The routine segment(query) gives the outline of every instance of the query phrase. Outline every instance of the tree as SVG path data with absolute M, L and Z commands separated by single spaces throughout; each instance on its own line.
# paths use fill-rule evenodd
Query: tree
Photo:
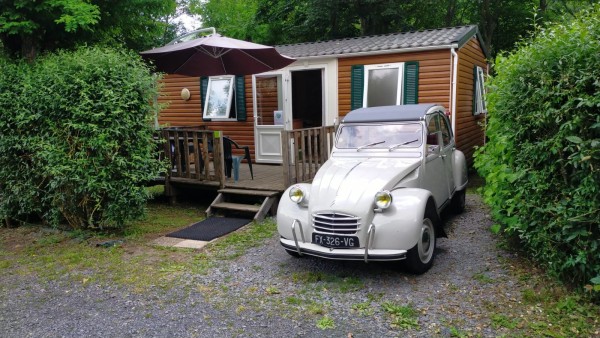
M 479 26 L 484 42 L 484 47 L 494 55 L 499 51 L 512 49 L 517 41 L 529 35 L 534 26 L 534 20 L 543 21 L 555 20 L 564 13 L 575 14 L 593 0 L 506 0 L 502 1 L 484 0 L 270 0 L 261 1 L 211 0 L 206 1 L 194 0 L 194 11 L 202 16 L 205 23 L 228 35 L 239 38 L 269 44 L 283 44 L 334 39 L 367 35 L 475 24 Z
M 189 5 L 189 11 L 202 17 L 204 27 L 214 27 L 220 33 L 229 37 L 250 41 L 260 39 L 261 25 L 256 24 L 255 19 L 257 9 L 260 0 L 250 0 L 242 1 L 236 0 L 206 1 L 192 0 Z
M 169 41 L 175 36 L 177 30 L 171 21 L 177 5 L 176 0 L 13 0 L 8 3 L 0 14 L 0 39 L 3 47 L 9 55 L 33 60 L 40 52 L 73 47 L 83 44 L 94 44 L 123 45 L 138 51 L 159 45 Z
M 83 30 L 88 30 L 100 20 L 100 8 L 83 0 L 66 0 L 62 1 L 54 0 L 31 1 L 25 0 L 15 0 L 0 13 L 0 36 L 5 47 L 13 52 L 19 51 L 22 56 L 31 60 L 35 58 L 41 46 L 46 46 L 54 41 L 45 40 L 44 37 L 56 39 L 64 39 L 70 34 Z

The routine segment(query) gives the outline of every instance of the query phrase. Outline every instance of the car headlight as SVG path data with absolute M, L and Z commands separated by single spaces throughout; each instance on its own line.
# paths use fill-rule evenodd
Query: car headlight
M 299 204 L 303 202 L 305 198 L 305 194 L 303 190 L 299 187 L 297 186 L 295 186 L 291 188 L 289 192 L 289 196 L 292 201 L 298 204 Z
M 386 190 L 382 191 L 379 191 L 375 196 L 375 204 L 378 208 L 382 209 L 386 209 L 391 205 L 392 201 L 392 196 L 390 192 Z

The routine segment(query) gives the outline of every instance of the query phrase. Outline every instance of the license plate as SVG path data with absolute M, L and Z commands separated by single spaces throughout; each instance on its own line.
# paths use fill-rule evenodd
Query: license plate
M 320 245 L 325 247 L 336 248 L 358 248 L 359 244 L 358 237 L 354 236 L 347 236 L 333 235 L 313 233 L 312 236 L 312 243 Z

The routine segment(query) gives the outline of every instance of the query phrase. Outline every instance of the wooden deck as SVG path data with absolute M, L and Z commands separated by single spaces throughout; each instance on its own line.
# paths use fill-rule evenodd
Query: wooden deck
M 160 179 L 165 187 L 165 193 L 174 204 L 177 200 L 177 196 L 190 189 L 210 190 L 218 193 L 206 212 L 207 217 L 217 211 L 223 214 L 251 213 L 254 220 L 260 221 L 269 213 L 273 216 L 276 212 L 279 198 L 288 186 L 298 182 L 309 182 L 328 158 L 333 142 L 334 127 L 330 126 L 281 132 L 283 165 L 252 164 L 253 172 L 252 178 L 248 163 L 239 163 L 239 176 L 237 181 L 234 180 L 234 170 L 232 167 L 232 177 L 225 177 L 226 168 L 244 157 L 240 149 L 232 149 L 225 147 L 221 131 L 191 128 L 166 128 L 157 132 L 156 139 L 159 146 L 158 156 L 171 165 L 167 174 Z
M 284 182 L 284 168 L 280 165 L 253 164 L 254 179 L 251 178 L 250 171 L 247 163 L 241 163 L 239 170 L 239 178 L 237 182 L 234 181 L 233 176 L 230 178 L 225 178 L 224 188 L 231 188 L 251 190 L 263 190 L 283 192 L 287 188 Z M 213 190 L 217 190 L 221 188 L 219 182 L 213 181 L 207 181 L 176 177 L 170 177 L 171 184 L 201 186 Z
M 252 164 L 254 176 L 252 180 L 248 163 L 239 163 L 239 179 L 235 182 L 233 176 L 229 178 L 225 176 L 226 158 L 242 156 L 239 149 L 227 154 L 223 144 L 222 132 L 203 129 L 187 128 L 164 128 L 157 133 L 157 138 L 161 138 L 159 157 L 167 160 L 171 165 L 169 173 L 157 181 L 164 183 L 166 195 L 174 202 L 181 191 L 189 188 L 216 191 L 220 194 L 217 198 L 222 205 L 227 197 L 221 197 L 220 195 L 247 195 L 251 193 L 263 199 L 266 192 L 271 196 L 278 196 L 289 186 L 298 182 L 310 182 L 318 170 L 328 158 L 333 142 L 334 127 L 328 126 L 282 132 L 283 165 Z M 257 217 L 263 217 L 264 209 Z
M 225 182 L 225 188 L 231 188 L 255 190 L 267 190 L 283 192 L 287 188 L 284 183 L 284 174 L 283 167 L 280 165 L 253 164 L 254 179 L 251 178 L 250 172 L 247 163 L 241 163 L 239 171 L 239 181 L 234 182 L 233 178 L 227 178 Z

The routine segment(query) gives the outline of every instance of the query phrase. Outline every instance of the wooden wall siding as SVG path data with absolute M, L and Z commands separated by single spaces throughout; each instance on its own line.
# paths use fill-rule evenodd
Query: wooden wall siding
M 463 46 L 459 51 L 457 99 L 456 125 L 457 133 L 456 140 L 458 149 L 464 152 L 469 164 L 472 164 L 472 158 L 474 151 L 474 146 L 483 146 L 484 138 L 483 124 L 485 123 L 485 115 L 472 116 L 473 104 L 473 68 L 476 64 L 486 70 L 487 65 L 484 54 L 476 38 L 472 38 L 468 43 Z
M 419 103 L 435 103 L 440 104 L 448 108 L 450 104 L 450 77 L 451 67 L 449 50 L 438 50 L 436 51 L 430 51 L 381 55 L 344 58 L 338 59 L 338 105 L 339 109 L 338 114 L 341 117 L 345 116 L 350 110 L 350 99 L 351 95 L 350 86 L 350 73 L 352 65 L 363 65 L 415 61 L 419 61 Z
M 187 126 L 205 126 L 210 130 L 219 130 L 223 131 L 223 135 L 228 136 L 242 146 L 246 145 L 250 147 L 250 152 L 253 159 L 255 150 L 254 139 L 254 125 L 252 91 L 252 76 L 245 76 L 245 91 L 247 118 L 247 121 L 210 121 L 206 122 L 202 120 L 202 116 L 203 108 L 200 97 L 200 78 L 171 74 L 167 74 L 161 81 L 163 86 L 161 90 L 161 95 L 159 99 L 159 104 L 169 104 L 159 113 L 159 125 L 164 126 L 178 127 Z M 187 87 L 191 94 L 191 99 L 187 101 L 181 100 L 181 90 Z M 244 154 L 235 149 L 233 154 L 242 155 Z
M 190 77 L 179 75 L 166 75 L 160 82 L 162 87 L 158 101 L 160 105 L 165 105 L 167 108 L 162 109 L 159 115 L 159 124 L 171 126 L 196 126 L 202 124 L 201 110 L 199 77 Z M 181 90 L 186 87 L 191 93 L 189 101 L 184 101 L 181 97 Z

